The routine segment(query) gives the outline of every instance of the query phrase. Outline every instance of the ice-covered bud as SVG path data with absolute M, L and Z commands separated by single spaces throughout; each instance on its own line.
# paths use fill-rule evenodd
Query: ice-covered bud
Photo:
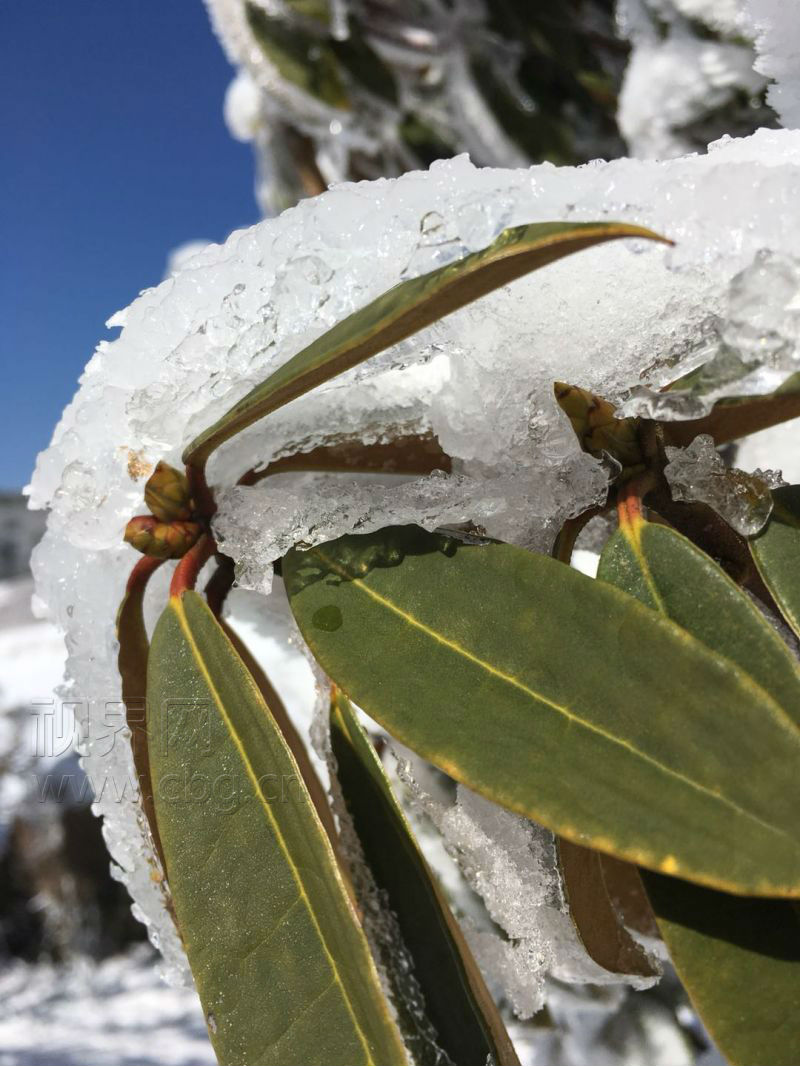
M 152 514 L 162 522 L 185 521 L 191 518 L 193 509 L 188 481 L 182 472 L 160 460 L 145 486 L 145 502 Z
M 597 457 L 608 454 L 620 463 L 624 470 L 640 467 L 644 461 L 638 434 L 636 418 L 619 418 L 615 416 L 615 407 L 608 401 L 584 389 L 561 382 L 555 382 L 554 387 L 557 403 L 567 415 L 584 450 Z
M 180 559 L 197 541 L 202 531 L 202 526 L 198 523 L 185 521 L 161 522 L 156 518 L 148 515 L 135 517 L 129 521 L 126 527 L 124 540 L 144 555 L 162 559 Z

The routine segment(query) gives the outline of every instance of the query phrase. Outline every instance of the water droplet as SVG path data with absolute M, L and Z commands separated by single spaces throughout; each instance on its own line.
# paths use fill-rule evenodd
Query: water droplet
M 328 605 L 317 610 L 312 617 L 312 625 L 317 628 L 327 632 L 333 632 L 339 629 L 343 623 L 342 614 L 338 607 L 332 605 Z
M 209 1012 L 206 1017 L 206 1020 L 208 1028 L 211 1033 L 216 1034 L 217 1030 L 217 1024 L 216 1019 L 213 1013 Z

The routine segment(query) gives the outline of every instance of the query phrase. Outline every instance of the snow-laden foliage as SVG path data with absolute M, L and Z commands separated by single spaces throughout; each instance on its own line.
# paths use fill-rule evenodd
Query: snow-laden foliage
M 631 154 L 643 158 L 672 158 L 704 147 L 722 132 L 744 134 L 761 125 L 775 125 L 773 112 L 763 101 L 766 79 L 754 66 L 756 51 L 743 0 L 617 0 L 617 14 L 621 32 L 631 42 L 632 51 L 621 89 L 618 120 Z
M 475 169 L 464 156 L 396 180 L 344 185 L 183 260 L 173 275 L 109 321 L 122 334 L 100 344 L 36 471 L 30 490 L 32 506 L 50 508 L 48 532 L 34 559 L 38 593 L 50 617 L 65 631 L 69 656 L 65 690 L 81 723 L 82 748 L 113 859 L 174 978 L 188 973 L 142 828 L 129 745 L 122 723 L 113 620 L 135 553 L 121 542 L 125 523 L 140 507 L 144 481 L 159 458 L 177 464 L 184 444 L 311 339 L 403 278 L 418 275 L 489 243 L 504 227 L 540 220 L 619 220 L 647 225 L 676 241 L 674 249 L 621 242 L 575 256 L 489 296 L 284 409 L 223 448 L 211 463 L 210 479 L 220 489 L 215 531 L 223 550 L 234 557 L 241 586 L 268 592 L 274 560 L 290 547 L 406 521 L 433 527 L 470 521 L 496 537 L 545 551 L 561 523 L 604 496 L 609 471 L 581 451 L 551 392 L 554 379 L 569 381 L 625 404 L 626 411 L 692 418 L 736 382 L 736 391 L 768 392 L 799 368 L 800 132 L 766 130 L 744 139 L 719 141 L 706 156 L 655 162 L 620 160 L 577 168 Z M 706 19 L 722 34 L 741 32 L 757 53 L 739 39 L 691 52 L 675 17 L 658 57 L 647 52 L 653 41 L 629 20 L 635 49 L 621 111 L 635 149 L 645 155 L 672 155 L 686 147 L 674 131 L 697 117 L 693 100 L 711 91 L 722 107 L 737 88 L 756 97 L 770 77 L 769 101 L 786 125 L 798 123 L 791 63 L 797 31 L 777 0 L 674 0 L 680 19 Z M 575 963 L 574 944 L 561 935 L 554 873 L 544 845 L 529 868 L 517 858 L 531 846 L 533 827 L 463 792 L 451 809 L 436 809 L 442 832 L 489 911 L 516 943 L 505 951 L 478 929 L 472 941 L 493 982 L 524 1015 L 540 1005 L 546 972 L 567 981 L 599 980 L 596 972 Z M 414 479 L 284 475 L 262 487 L 230 488 L 245 468 L 342 438 L 372 442 L 419 431 L 434 433 L 453 461 L 453 474 Z M 259 607 L 258 630 L 268 615 L 270 648 L 291 707 L 309 715 L 313 695 L 302 654 L 285 642 L 286 610 L 279 587 Z M 261 97 L 242 79 L 229 97 L 229 115 L 244 137 L 258 129 Z M 705 366 L 702 395 L 658 400 L 660 386 Z M 635 141 L 656 113 L 670 148 Z M 740 465 L 781 464 L 759 441 Z M 692 493 L 703 481 L 678 457 Z M 521 917 L 516 909 L 521 882 L 532 903 Z M 671 93 L 677 71 L 688 82 L 683 98 Z M 561 1009 L 563 986 L 550 1001 L 554 1018 Z M 327 118 L 332 153 L 342 142 Z M 161 573 L 152 599 L 162 598 L 167 574 Z M 676 116 L 665 109 L 665 98 L 686 108 Z M 545 915 L 553 935 L 534 934 Z
M 257 164 L 256 194 L 264 214 L 271 215 L 321 183 L 399 174 L 419 167 L 432 159 L 467 152 L 477 165 L 523 166 L 546 159 L 563 164 L 619 155 L 623 149 L 612 111 L 626 55 L 614 33 L 613 4 L 606 0 L 571 0 L 557 15 L 538 5 L 500 5 L 481 0 L 423 0 L 413 5 L 364 3 L 360 0 L 334 0 L 306 6 L 269 0 L 206 0 L 212 25 L 236 73 L 225 98 L 225 117 L 234 138 L 253 142 Z
M 617 0 L 617 15 L 621 33 L 631 41 L 632 51 L 622 86 L 618 116 L 620 130 L 632 155 L 645 158 L 672 158 L 693 150 L 704 150 L 706 143 L 721 133 L 742 134 L 757 127 L 780 124 L 793 128 L 800 124 L 798 94 L 800 31 L 796 9 L 781 0 Z
M 316 543 L 346 531 L 414 520 L 427 527 L 471 520 L 496 537 L 545 550 L 561 522 L 601 498 L 608 471 L 581 451 L 552 396 L 553 379 L 569 380 L 616 400 L 640 396 L 718 356 L 721 347 L 765 329 L 761 302 L 752 300 L 740 280 L 766 250 L 783 264 L 799 246 L 800 133 L 763 131 L 749 139 L 718 144 L 707 156 L 657 163 L 622 160 L 575 169 L 475 170 L 464 157 L 395 180 L 341 187 L 198 253 L 183 269 L 110 321 L 123 332 L 98 348 L 37 469 L 30 490 L 32 505 L 51 507 L 48 532 L 34 559 L 39 595 L 68 637 L 68 691 L 84 721 L 84 754 L 95 781 L 107 775 L 110 785 L 97 799 L 113 858 L 173 967 L 183 959 L 142 839 L 134 793 L 118 794 L 132 773 L 129 747 L 121 735 L 109 745 L 109 732 L 120 722 L 113 619 L 134 554 L 121 540 L 124 523 L 140 506 L 143 480 L 160 458 L 177 463 L 183 446 L 270 371 L 337 320 L 399 281 L 488 243 L 504 226 L 549 219 L 615 219 L 646 224 L 677 241 L 674 250 L 623 242 L 583 253 L 487 297 L 358 369 L 294 403 L 223 448 L 210 467 L 211 481 L 226 487 L 248 466 L 344 437 L 372 441 L 403 432 L 433 431 L 454 461 L 454 473 L 404 482 L 308 484 L 287 476 L 279 488 L 224 488 L 215 528 L 225 551 L 236 558 L 241 584 L 267 590 L 273 560 L 295 542 Z M 770 347 L 772 367 L 752 375 L 751 389 L 769 388 L 796 363 L 797 316 L 783 314 L 767 325 L 782 332 L 782 343 Z

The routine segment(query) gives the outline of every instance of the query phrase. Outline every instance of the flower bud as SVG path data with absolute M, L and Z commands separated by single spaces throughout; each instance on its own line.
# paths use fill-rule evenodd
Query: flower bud
M 202 531 L 201 524 L 193 522 L 177 521 L 167 523 L 158 521 L 154 516 L 135 516 L 127 523 L 124 540 L 144 555 L 162 559 L 180 559 L 198 539 Z
M 190 519 L 193 510 L 188 481 L 184 474 L 161 460 L 145 485 L 145 503 L 155 517 L 163 522 L 184 521 Z
M 633 418 L 618 419 L 614 413 L 615 407 L 608 401 L 583 389 L 560 382 L 555 382 L 555 393 L 557 401 L 569 418 L 583 449 L 591 454 L 599 457 L 606 453 L 616 459 L 626 471 L 640 466 L 644 461 L 638 434 L 637 420 Z

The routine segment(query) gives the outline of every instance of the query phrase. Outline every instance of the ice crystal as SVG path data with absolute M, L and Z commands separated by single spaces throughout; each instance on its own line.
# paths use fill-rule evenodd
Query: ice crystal
M 771 470 L 756 470 L 752 473 L 726 467 L 724 461 L 715 448 L 713 438 L 707 435 L 698 435 L 687 448 L 667 448 L 668 463 L 664 472 L 675 500 L 706 503 L 725 519 L 731 527 L 744 536 L 753 536 L 761 530 L 768 520 L 772 510 L 772 499 L 770 489 L 784 484 L 781 474 Z
M 515 1014 L 523 1019 L 532 1017 L 544 1004 L 546 978 L 551 977 L 570 984 L 630 984 L 641 989 L 652 985 L 656 979 L 609 973 L 593 961 L 583 948 L 568 912 L 557 863 L 555 839 L 551 833 L 527 819 L 502 808 L 462 786 L 457 784 L 455 796 L 431 795 L 418 781 L 427 766 L 398 745 L 398 773 L 409 791 L 411 801 L 431 819 L 470 887 L 482 899 L 491 923 L 481 925 L 468 919 L 465 924 L 469 942 L 484 972 L 492 976 L 496 992 L 510 1004 Z

